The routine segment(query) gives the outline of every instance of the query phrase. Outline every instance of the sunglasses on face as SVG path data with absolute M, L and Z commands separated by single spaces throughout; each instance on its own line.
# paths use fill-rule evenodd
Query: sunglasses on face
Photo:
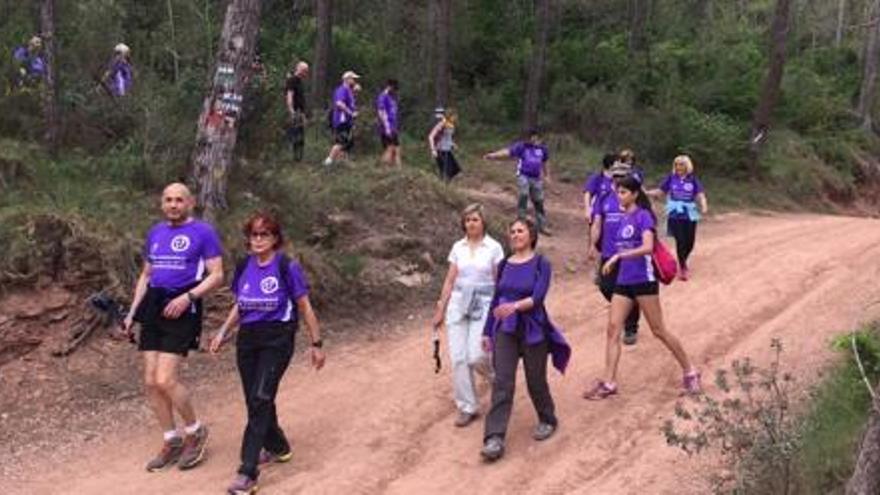
M 267 231 L 256 231 L 250 233 L 249 236 L 252 239 L 268 239 L 274 236 L 273 235 L 272 233 Z

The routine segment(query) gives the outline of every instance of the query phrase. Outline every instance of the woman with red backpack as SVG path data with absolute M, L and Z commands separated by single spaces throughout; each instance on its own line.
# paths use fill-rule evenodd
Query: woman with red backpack
M 672 353 L 684 372 L 683 387 L 688 394 L 700 393 L 700 374 L 692 364 L 678 339 L 666 330 L 659 298 L 659 285 L 652 258 L 656 236 L 656 219 L 649 200 L 638 177 L 630 175 L 617 181 L 617 195 L 623 215 L 619 222 L 615 239 L 616 253 L 607 260 L 602 268 L 603 274 L 610 274 L 619 263 L 617 280 L 613 292 L 607 333 L 605 374 L 584 394 L 584 398 L 590 400 L 604 399 L 618 393 L 617 374 L 621 351 L 621 334 L 626 318 L 636 303 L 648 322 L 652 332 Z

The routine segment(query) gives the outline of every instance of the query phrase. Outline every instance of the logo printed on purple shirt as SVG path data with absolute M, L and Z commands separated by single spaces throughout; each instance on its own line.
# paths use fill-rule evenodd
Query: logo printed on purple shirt
M 200 220 L 192 220 L 181 225 L 173 226 L 166 222 L 162 222 L 153 226 L 147 235 L 143 255 L 146 261 L 150 263 L 151 269 L 149 284 L 153 287 L 172 289 L 180 289 L 201 281 L 204 275 L 205 261 L 222 256 L 222 246 L 216 230 L 209 224 Z
M 655 222 L 650 212 L 639 207 L 633 213 L 624 213 L 620 221 L 615 241 L 615 253 L 637 248 L 641 246 L 643 234 L 646 230 L 654 230 Z M 634 285 L 657 281 L 654 273 L 651 254 L 638 257 L 621 259 L 617 285 Z
M 232 289 L 235 294 L 242 324 L 273 322 L 297 322 L 298 316 L 295 301 L 309 293 L 309 285 L 299 263 L 291 262 L 288 268 L 286 284 L 281 283 L 280 255 L 276 255 L 272 262 L 263 267 L 259 265 L 253 255 L 249 257 L 246 265 L 237 282 L 233 281 Z
M 609 191 L 597 199 L 600 203 L 594 217 L 602 217 L 601 248 L 601 257 L 606 260 L 614 255 L 617 251 L 616 244 L 616 238 L 620 222 L 625 214 L 622 210 L 616 193 Z
M 549 152 L 546 146 L 542 144 L 537 145 L 527 142 L 518 141 L 509 147 L 508 151 L 511 156 L 519 159 L 517 166 L 517 175 L 523 175 L 532 178 L 540 178 L 544 168 L 544 164 L 549 160 Z

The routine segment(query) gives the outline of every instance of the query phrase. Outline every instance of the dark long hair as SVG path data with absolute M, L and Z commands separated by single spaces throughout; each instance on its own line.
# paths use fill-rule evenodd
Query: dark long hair
M 656 224 L 657 220 L 656 214 L 654 213 L 652 204 L 646 193 L 642 188 L 642 184 L 634 175 L 627 175 L 617 181 L 617 187 L 622 187 L 635 194 L 636 194 L 636 205 L 641 208 L 647 210 Z

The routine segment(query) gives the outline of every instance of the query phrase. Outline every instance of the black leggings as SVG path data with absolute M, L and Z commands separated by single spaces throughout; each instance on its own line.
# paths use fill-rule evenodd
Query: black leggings
M 669 232 L 674 238 L 676 242 L 677 257 L 681 268 L 687 268 L 687 260 L 693 250 L 695 242 L 697 223 L 688 219 L 679 219 L 669 218 L 667 226 Z
M 275 399 L 280 382 L 291 360 L 294 350 L 294 329 L 289 323 L 287 325 L 264 328 L 242 328 L 239 334 L 237 344 L 237 363 L 242 382 L 247 407 L 248 421 L 244 432 L 241 449 L 241 465 L 238 472 L 255 480 L 259 474 L 258 467 L 260 451 L 264 448 L 271 453 L 280 454 L 288 452 L 291 448 L 285 435 L 279 426 L 276 412 Z

